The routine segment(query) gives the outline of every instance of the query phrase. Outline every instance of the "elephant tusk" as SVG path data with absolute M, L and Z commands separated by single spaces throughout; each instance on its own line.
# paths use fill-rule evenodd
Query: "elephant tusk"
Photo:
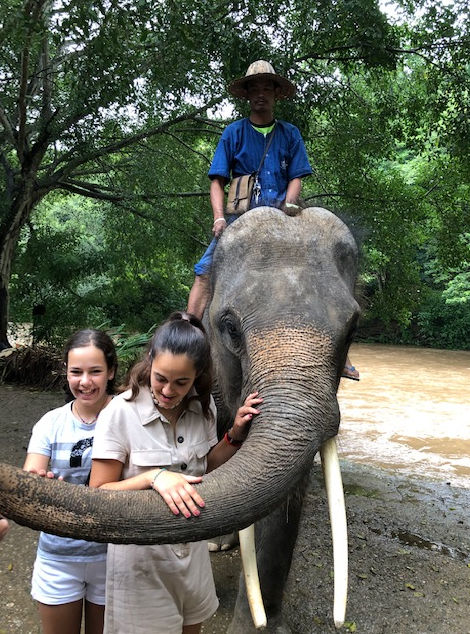
M 241 556 L 243 567 L 247 596 L 253 621 L 256 629 L 264 629 L 267 624 L 267 620 L 262 598 L 256 558 L 254 525 L 252 524 L 244 529 L 239 531 L 239 537 Z
M 332 533 L 334 569 L 334 603 L 333 612 L 335 628 L 339 628 L 344 624 L 347 598 L 348 572 L 348 556 L 347 525 L 344 496 L 341 474 L 335 438 L 331 438 L 322 445 L 320 452 L 327 493 L 328 503 Z

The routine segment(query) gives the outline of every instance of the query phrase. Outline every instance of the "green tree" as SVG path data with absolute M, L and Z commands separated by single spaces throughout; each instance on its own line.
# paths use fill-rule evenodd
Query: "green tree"
M 257 57 L 269 57 L 281 73 L 300 66 L 304 48 L 312 45 L 312 36 L 320 35 L 321 55 L 332 54 L 350 34 L 350 48 L 359 47 L 358 58 L 371 61 L 376 50 L 381 49 L 381 29 L 371 36 L 364 15 L 372 8 L 371 19 L 385 26 L 385 21 L 372 0 L 353 3 L 357 7 L 363 6 L 360 23 L 353 19 L 354 7 L 346 0 L 332 4 L 321 2 L 298 43 L 289 15 L 296 21 L 309 4 L 303 1 L 292 5 L 280 0 L 208 3 L 203 0 L 155 3 L 148 0 L 57 2 L 50 0 L 2 0 L 0 78 L 2 89 L 0 104 L 0 140 L 3 186 L 0 195 L 0 345 L 6 343 L 11 265 L 20 232 L 37 204 L 54 189 L 113 202 L 123 209 L 137 211 L 141 202 L 163 200 L 164 194 L 181 193 L 177 186 L 165 192 L 158 181 L 145 184 L 145 190 L 115 187 L 124 182 L 123 174 L 136 173 L 135 150 L 151 139 L 168 132 L 184 120 L 206 125 L 198 116 L 220 101 L 225 81 L 243 73 L 248 62 Z M 345 19 L 339 31 L 337 21 Z
M 135 215 L 127 215 L 125 225 L 109 204 L 72 195 L 54 193 L 39 204 L 34 214 L 22 231 L 11 280 L 12 298 L 12 313 L 18 323 L 30 322 L 33 311 L 34 340 L 60 345 L 73 330 L 91 325 L 109 325 L 124 324 L 132 330 L 145 331 L 151 325 L 160 321 L 173 309 L 184 307 L 188 288 L 181 283 L 182 273 L 181 256 L 174 247 L 155 244 L 155 223 Z
M 58 3 L 46 0 L 11 1 L 2 8 L 0 75 L 2 86 L 0 105 L 0 156 L 3 169 L 0 199 L 0 343 L 5 344 L 9 299 L 9 285 L 12 259 L 21 230 L 37 204 L 52 191 L 59 190 L 117 203 L 132 208 L 142 200 L 164 198 L 158 182 L 145 192 L 115 189 L 113 178 L 119 171 L 127 169 L 130 149 L 148 139 L 164 133 L 181 121 L 193 120 L 218 99 L 213 97 L 216 85 L 208 63 L 208 43 L 193 49 L 194 40 L 204 42 L 209 26 L 184 15 L 181 5 L 175 3 L 131 2 L 82 2 Z
M 304 61 L 304 73 L 315 74 L 329 88 L 313 101 L 308 134 L 310 155 L 315 160 L 315 177 L 308 182 L 305 193 L 310 202 L 336 209 L 361 227 L 363 238 L 363 289 L 366 294 L 366 319 L 381 319 L 382 324 L 393 321 L 407 327 L 416 319 L 427 285 L 420 257 L 428 244 L 435 244 L 436 265 L 444 269 L 450 266 L 465 269 L 468 256 L 462 237 L 470 223 L 468 141 L 468 119 L 470 76 L 468 70 L 469 34 L 468 9 L 462 2 L 446 6 L 427 2 L 398 3 L 404 7 L 400 22 L 392 32 L 397 42 L 391 47 L 390 36 L 384 42 L 384 53 L 395 53 L 395 65 L 376 67 L 353 61 L 357 50 L 346 45 L 337 54 L 337 65 L 310 57 Z
M 226 81 L 243 74 L 253 58 L 269 58 L 279 72 L 289 75 L 299 87 L 298 99 L 281 105 L 279 114 L 298 124 L 307 140 L 315 172 L 305 191 L 311 201 L 349 212 L 366 228 L 366 252 L 369 269 L 377 283 L 376 304 L 386 314 L 398 296 L 401 302 L 400 318 L 406 321 L 417 284 L 413 260 L 416 248 L 440 227 L 449 240 L 461 234 L 461 220 L 455 205 L 449 170 L 443 169 L 448 156 L 459 168 L 453 182 L 463 197 L 468 145 L 468 10 L 461 0 L 445 6 L 420 0 L 398 2 L 403 18 L 395 24 L 381 12 L 375 0 L 296 1 L 238 0 L 233 2 L 124 0 L 91 1 L 1 0 L 0 63 L 0 157 L 2 165 L 0 199 L 0 345 L 5 345 L 11 265 L 16 245 L 36 206 L 55 190 L 102 201 L 105 223 L 128 240 L 125 271 L 114 268 L 115 283 L 125 275 L 136 276 L 139 265 L 129 252 L 130 244 L 145 252 L 150 243 L 174 250 L 183 261 L 194 260 L 194 250 L 202 247 L 209 228 L 204 204 L 207 199 L 207 163 L 223 124 L 207 114 L 224 100 Z M 154 267 L 163 266 L 161 257 L 150 262 L 141 283 L 147 288 L 156 283 Z M 140 245 L 127 238 L 135 228 L 133 216 L 144 221 Z M 51 256 L 60 232 L 50 234 Z M 421 160 L 421 169 L 407 170 L 410 162 Z M 153 223 L 153 234 L 144 222 Z

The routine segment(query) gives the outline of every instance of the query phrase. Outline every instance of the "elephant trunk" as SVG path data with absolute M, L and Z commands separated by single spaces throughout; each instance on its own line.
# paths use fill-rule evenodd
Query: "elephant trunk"
M 63 536 L 101 542 L 145 544 L 197 541 L 244 528 L 265 515 L 285 497 L 310 465 L 318 445 L 316 441 L 299 449 L 286 451 L 277 447 L 277 440 L 270 433 L 262 435 L 267 441 L 262 457 L 249 440 L 230 461 L 215 471 L 205 476 L 198 489 L 206 504 L 198 518 L 186 519 L 172 514 L 161 497 L 155 491 L 113 491 L 88 488 L 48 479 L 26 472 L 7 464 L 0 464 L 0 513 L 19 523 L 34 529 Z M 271 470 L 282 467 L 279 477 L 273 479 Z M 249 433 L 254 437 L 260 424 Z M 265 478 L 259 475 L 264 470 Z
M 304 358 L 292 354 L 277 367 L 275 358 L 267 365 L 263 351 L 267 351 L 266 333 L 250 334 L 247 343 L 253 354 L 249 381 L 251 389 L 259 390 L 263 397 L 262 413 L 256 417 L 245 443 L 234 457 L 215 471 L 205 476 L 198 489 L 206 504 L 199 517 L 186 518 L 173 515 L 159 495 L 153 491 L 115 491 L 91 489 L 37 476 L 5 464 L 0 464 L 0 512 L 21 524 L 58 535 L 101 542 L 145 544 L 197 541 L 244 528 L 267 514 L 285 498 L 311 466 L 315 454 L 324 440 L 336 434 L 338 417 L 335 393 L 336 383 L 327 361 L 311 361 L 319 356 L 313 350 Z M 307 344 L 326 347 L 325 341 L 314 337 Z M 282 356 L 282 347 L 277 345 L 273 354 Z M 271 332 L 277 343 L 280 333 Z

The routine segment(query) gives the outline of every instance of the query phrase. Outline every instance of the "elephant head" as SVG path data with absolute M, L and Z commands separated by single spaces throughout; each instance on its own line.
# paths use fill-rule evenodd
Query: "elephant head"
M 214 472 L 207 475 L 199 486 L 206 505 L 200 517 L 188 519 L 173 516 L 163 501 L 152 491 L 130 492 L 95 490 L 41 478 L 4 464 L 0 464 L 0 511 L 20 524 L 65 536 L 113 543 L 170 543 L 198 540 L 244 528 L 267 514 L 284 500 L 310 468 L 315 454 L 324 441 L 336 435 L 339 423 L 336 391 L 359 311 L 354 296 L 358 249 L 349 230 L 335 215 L 321 208 L 304 209 L 298 216 L 289 217 L 275 209 L 261 208 L 247 213 L 225 230 L 216 250 L 213 271 L 213 297 L 208 311 L 218 388 L 226 412 L 233 416 L 241 400 L 250 391 L 258 390 L 264 398 L 262 413 L 256 417 L 246 441 L 234 457 Z
M 336 391 L 359 311 L 354 295 L 354 286 L 357 272 L 357 247 L 347 227 L 332 213 L 320 208 L 305 209 L 297 217 L 288 217 L 271 208 L 261 208 L 246 214 L 223 234 L 215 253 L 213 266 L 212 297 L 209 309 L 209 322 L 219 397 L 231 419 L 234 415 L 242 397 L 253 388 L 262 392 L 265 402 L 252 433 L 259 440 L 252 445 L 257 452 L 268 453 L 263 444 L 272 444 L 272 434 L 293 440 L 293 435 L 298 436 L 299 444 L 289 443 L 290 459 L 296 454 L 303 455 L 303 447 L 308 445 L 316 451 L 324 440 L 337 434 L 339 421 Z M 263 428 L 265 419 L 270 430 L 262 441 Z

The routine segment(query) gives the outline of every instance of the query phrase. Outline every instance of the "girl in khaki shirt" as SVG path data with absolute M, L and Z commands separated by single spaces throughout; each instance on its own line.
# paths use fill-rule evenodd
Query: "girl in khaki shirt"
M 152 488 L 160 494 L 174 514 L 182 514 L 187 517 L 198 516 L 205 503 L 193 485 L 201 481 L 204 473 L 213 470 L 234 455 L 248 433 L 246 426 L 259 411 L 256 407 L 263 401 L 256 393 L 250 394 L 238 411 L 232 427 L 221 441 L 217 441 L 215 407 L 210 391 L 212 383 L 210 350 L 208 338 L 200 320 L 189 314 L 177 312 L 158 328 L 143 359 L 131 371 L 127 391 L 115 398 L 106 409 L 94 441 L 90 486 L 118 490 L 138 490 Z M 206 542 L 163 545 L 108 545 L 105 633 L 114 634 L 199 634 L 203 622 L 214 613 L 218 605 Z

